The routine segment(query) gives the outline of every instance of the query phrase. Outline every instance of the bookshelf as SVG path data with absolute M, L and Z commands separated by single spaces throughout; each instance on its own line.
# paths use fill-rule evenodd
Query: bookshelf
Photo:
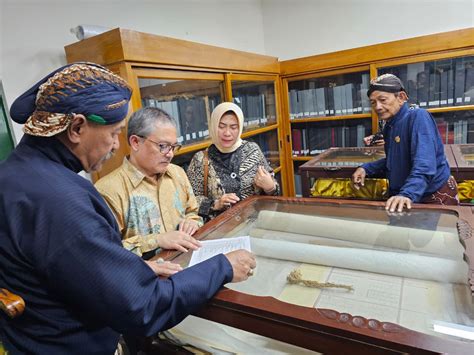
M 280 71 L 282 86 L 282 103 L 286 137 L 283 141 L 287 144 L 286 166 L 288 174 L 288 195 L 293 196 L 303 195 L 299 167 L 327 149 L 333 147 L 363 147 L 362 138 L 379 130 L 378 116 L 371 109 L 366 93 L 370 80 L 381 74 L 390 73 L 397 75 L 404 83 L 410 99 L 409 103 L 416 104 L 432 113 L 436 121 L 444 144 L 465 144 L 474 143 L 474 28 L 471 28 L 358 48 L 280 62 Z
M 172 161 L 185 167 L 196 151 L 206 148 L 210 144 L 207 128 L 207 120 L 214 106 L 223 101 L 233 101 L 243 109 L 245 120 L 243 138 L 257 142 L 275 170 L 285 196 L 301 195 L 301 186 L 297 168 L 330 147 L 363 147 L 362 138 L 379 130 L 378 118 L 371 109 L 366 93 L 370 80 L 383 73 L 394 73 L 404 81 L 411 102 L 429 110 L 434 116 L 445 144 L 474 144 L 474 28 L 459 30 L 418 37 L 279 62 L 277 58 L 122 29 L 116 29 L 64 47 L 68 62 L 87 60 L 105 65 L 128 81 L 134 90 L 132 98 L 131 111 L 146 106 L 160 107 L 174 115 L 180 127 L 179 139 L 184 146 Z M 124 134 L 121 139 L 121 147 L 115 158 L 106 164 L 102 171 L 92 176 L 94 180 L 117 167 L 128 152 L 128 146 Z
M 178 142 L 184 146 L 174 157 L 172 162 L 186 168 L 195 153 L 210 145 L 208 120 L 213 109 L 220 103 L 226 101 L 232 101 L 242 107 L 245 119 L 242 138 L 257 142 L 273 168 L 285 194 L 286 178 L 284 159 L 280 99 L 279 66 L 277 58 L 143 33 L 124 29 L 115 29 L 65 47 L 68 62 L 89 61 L 102 64 L 123 77 L 134 88 L 130 108 L 131 112 L 143 107 L 158 107 L 168 112 L 176 120 L 178 127 Z M 114 158 L 107 162 L 101 171 L 92 175 L 94 181 L 119 166 L 129 151 L 125 131 L 120 138 L 121 147 Z

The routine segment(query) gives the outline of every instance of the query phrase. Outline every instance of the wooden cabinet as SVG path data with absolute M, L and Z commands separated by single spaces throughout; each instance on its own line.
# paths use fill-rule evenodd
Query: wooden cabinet
M 377 132 L 380 128 L 377 116 L 371 109 L 366 93 L 370 80 L 381 74 L 390 73 L 397 75 L 404 83 L 408 93 L 410 103 L 426 109 L 432 113 L 437 123 L 444 144 L 463 144 L 474 143 L 474 28 L 466 29 L 397 41 L 281 62 L 283 116 L 286 123 L 286 155 L 289 186 L 289 196 L 302 195 L 301 180 L 298 170 L 302 164 L 330 147 L 363 147 L 362 137 Z
M 285 194 L 286 178 L 282 145 L 279 71 L 279 64 L 277 58 L 222 48 L 122 29 L 115 29 L 100 35 L 69 45 L 65 47 L 68 62 L 89 61 L 104 65 L 127 80 L 133 89 L 130 111 L 134 111 L 142 107 L 158 107 L 164 109 L 176 120 L 178 127 L 178 142 L 184 146 L 174 157 L 173 162 L 185 168 L 196 151 L 206 148 L 210 143 L 208 127 L 208 120 L 213 109 L 220 103 L 226 101 L 233 101 L 241 107 L 245 117 L 243 138 L 257 142 L 274 169 Z M 94 181 L 119 166 L 129 151 L 125 133 L 121 136 L 121 146 L 115 157 L 104 165 L 103 169 L 93 176 Z
M 68 62 L 87 60 L 105 65 L 125 78 L 134 89 L 131 111 L 146 106 L 161 107 L 173 115 L 180 125 L 179 138 L 184 147 L 174 159 L 175 163 L 186 166 L 195 152 L 209 145 L 207 119 L 215 106 L 222 101 L 233 101 L 242 107 L 245 115 L 244 138 L 258 143 L 277 174 L 284 196 L 301 195 L 301 178 L 297 171 L 301 165 L 330 147 L 361 147 L 363 137 L 376 132 L 381 128 L 377 116 L 371 109 L 366 93 L 370 80 L 383 73 L 394 73 L 403 80 L 411 102 L 429 110 L 434 116 L 445 144 L 474 144 L 474 28 L 465 29 L 279 62 L 277 58 L 121 29 L 116 29 L 65 47 Z M 104 175 L 119 165 L 128 151 L 127 141 L 123 135 L 120 149 L 114 158 L 93 179 Z

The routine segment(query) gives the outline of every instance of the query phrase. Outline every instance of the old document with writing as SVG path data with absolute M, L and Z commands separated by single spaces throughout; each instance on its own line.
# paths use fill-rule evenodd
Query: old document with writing
M 242 249 L 246 250 L 251 251 L 250 242 L 249 236 L 240 236 L 242 237 L 227 238 L 212 240 L 205 241 L 201 241 L 202 246 L 197 250 L 193 252 L 189 265 L 190 266 L 194 265 L 210 258 L 218 254 L 222 253 L 224 254 L 235 250 Z

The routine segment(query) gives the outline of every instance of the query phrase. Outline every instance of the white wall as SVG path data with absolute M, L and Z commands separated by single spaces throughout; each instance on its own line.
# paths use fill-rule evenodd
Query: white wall
M 266 53 L 276 56 L 283 60 L 307 56 L 419 36 L 470 27 L 474 27 L 474 0 L 287 0 L 262 0 L 262 7 L 265 48 Z
M 0 0 L 0 78 L 3 82 L 7 101 L 10 106 L 16 97 L 49 72 L 66 63 L 63 47 L 77 40 L 68 30 L 79 24 L 89 24 L 124 28 L 236 49 L 276 56 L 283 60 L 395 40 L 474 26 L 474 0 Z M 21 136 L 20 126 L 14 125 L 17 138 Z
M 78 40 L 69 30 L 79 24 L 103 25 L 112 28 L 119 27 L 241 50 L 264 54 L 264 49 L 261 7 L 260 0 L 148 0 L 0 0 L 2 5 L 0 23 L 2 49 L 0 57 L 3 62 L 3 70 L 1 74 L 8 104 L 11 105 L 14 99 L 51 71 L 66 63 L 64 46 Z M 17 139 L 22 135 L 21 127 L 15 124 L 14 128 Z M 239 24 L 238 30 L 234 25 L 237 13 Z

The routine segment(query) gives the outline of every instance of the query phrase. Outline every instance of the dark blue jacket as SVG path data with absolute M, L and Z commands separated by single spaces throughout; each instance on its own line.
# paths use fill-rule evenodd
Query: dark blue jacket
M 114 216 L 91 183 L 77 174 L 82 168 L 78 159 L 57 139 L 25 136 L 0 169 L 0 288 L 6 288 L 24 298 L 27 306 L 23 315 L 10 321 L 2 312 L 0 318 L 0 338 L 11 353 L 58 354 L 114 354 L 120 333 L 150 335 L 173 326 L 210 299 L 221 286 L 233 278 L 232 268 L 226 257 L 221 254 L 207 261 L 182 271 L 166 280 L 159 280 L 141 258 L 124 249 Z
M 445 156 L 444 149 L 436 124 L 430 113 L 423 109 L 411 108 L 405 103 L 397 114 L 386 123 L 383 132 L 385 143 L 385 150 L 386 158 L 362 165 L 368 176 L 385 177 L 389 180 L 389 196 L 400 195 L 410 198 L 414 202 L 419 202 L 425 197 L 435 192 L 446 183 L 450 175 L 450 168 Z

